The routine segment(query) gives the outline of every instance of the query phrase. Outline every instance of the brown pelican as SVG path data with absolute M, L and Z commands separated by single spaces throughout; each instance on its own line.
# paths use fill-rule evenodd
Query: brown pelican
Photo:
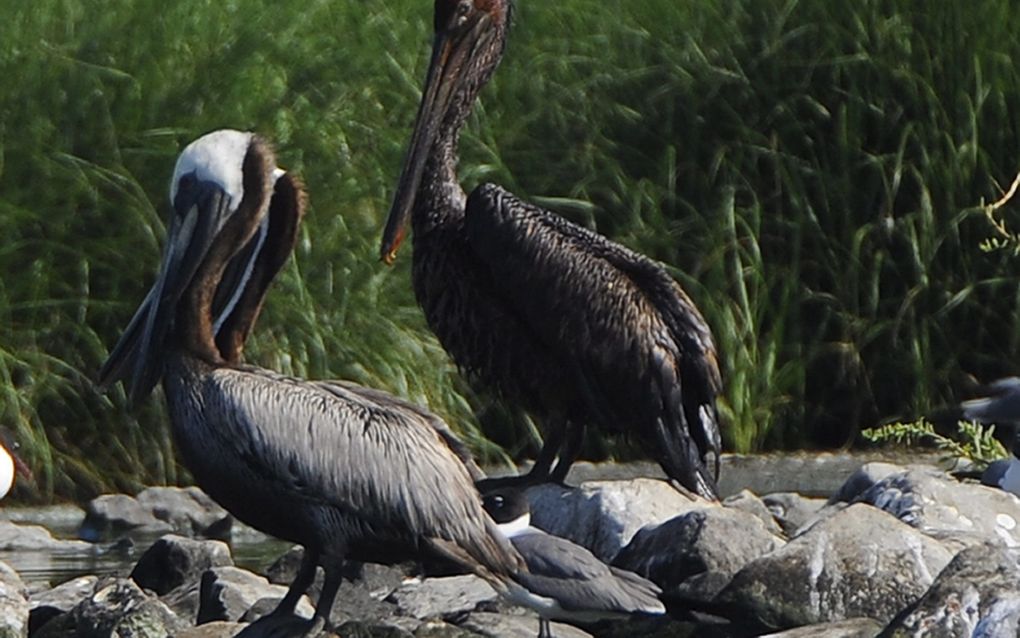
M 414 233 L 413 286 L 428 323 L 457 364 L 476 380 L 546 420 L 546 440 L 529 478 L 535 481 L 547 478 L 557 453 L 560 460 L 550 477 L 561 482 L 578 453 L 585 425 L 634 433 L 670 477 L 707 498 L 716 498 L 720 436 L 715 402 L 721 383 L 711 332 L 693 302 L 658 263 L 520 199 L 496 185 L 482 184 L 466 197 L 456 175 L 458 136 L 478 93 L 500 63 L 509 27 L 510 0 L 436 0 L 434 48 L 417 118 L 382 240 L 381 259 L 392 264 L 409 218 Z M 715 468 L 706 468 L 709 455 Z
M 32 474 L 28 467 L 16 453 L 18 445 L 9 431 L 5 428 L 0 428 L 0 499 L 6 496 L 13 486 L 17 473 L 27 479 L 32 479 Z
M 102 385 L 124 379 L 134 402 L 145 397 L 161 377 L 177 447 L 198 484 L 241 521 L 272 535 L 305 546 L 300 572 L 268 622 L 291 621 L 294 607 L 312 580 L 318 563 L 325 567 L 325 583 L 308 631 L 315 632 L 327 622 L 345 559 L 387 563 L 416 557 L 451 561 L 483 577 L 500 590 L 521 560 L 484 511 L 472 482 L 479 474 L 445 425 L 435 416 L 379 391 L 339 382 L 309 382 L 240 363 L 241 348 L 258 315 L 268 285 L 293 248 L 305 201 L 298 181 L 276 167 L 273 152 L 257 134 L 227 130 L 211 133 L 190 144 L 178 158 L 171 186 L 172 211 L 160 275 L 99 374 Z
M 515 602 L 535 609 L 540 615 L 539 638 L 552 638 L 550 619 L 587 623 L 610 619 L 622 619 L 636 614 L 659 615 L 666 613 L 665 605 L 658 599 L 661 589 L 652 582 L 635 573 L 606 565 L 585 548 L 566 539 L 551 535 L 530 525 L 529 503 L 520 489 L 504 487 L 486 492 L 483 496 L 483 506 L 527 563 L 528 571 L 518 574 L 517 581 L 523 586 L 525 593 L 514 598 Z

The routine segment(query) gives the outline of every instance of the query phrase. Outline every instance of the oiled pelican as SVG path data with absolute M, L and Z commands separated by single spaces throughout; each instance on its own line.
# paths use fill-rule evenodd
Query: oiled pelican
M 413 133 L 381 243 L 381 259 L 392 264 L 409 218 L 413 229 L 413 286 L 428 323 L 454 361 L 472 377 L 545 420 L 546 441 L 529 478 L 535 482 L 547 478 L 557 453 L 560 460 L 550 477 L 562 481 L 578 453 L 585 425 L 634 434 L 670 477 L 703 496 L 716 499 L 720 437 L 716 405 L 721 383 L 711 332 L 693 302 L 659 264 L 608 239 L 525 202 L 496 185 L 482 184 L 466 197 L 456 174 L 459 133 L 480 90 L 502 58 L 509 24 L 510 0 L 436 0 L 433 52 Z
M 504 487 L 485 492 L 482 497 L 485 509 L 525 560 L 529 570 L 516 577 L 527 593 L 514 599 L 518 603 L 535 609 L 540 615 L 539 638 L 553 638 L 549 620 L 565 620 L 569 622 L 591 623 L 608 619 L 622 619 L 636 614 L 659 615 L 666 613 L 665 605 L 658 599 L 661 589 L 652 582 L 633 572 L 606 565 L 585 548 L 567 539 L 552 535 L 530 525 L 530 507 L 525 495 L 520 489 Z
M 297 602 L 312 581 L 317 563 L 325 567 L 325 582 L 309 632 L 327 623 L 345 559 L 384 563 L 431 556 L 454 561 L 501 588 L 521 560 L 484 511 L 471 479 L 478 477 L 455 438 L 437 417 L 384 393 L 344 383 L 309 382 L 240 363 L 241 346 L 255 321 L 268 285 L 293 248 L 304 204 L 300 183 L 276 167 L 272 149 L 255 134 L 226 130 L 209 133 L 188 146 L 177 161 L 171 187 L 172 212 L 160 274 L 99 375 L 103 385 L 125 379 L 133 402 L 145 397 L 161 377 L 175 439 L 184 461 L 198 484 L 238 519 L 273 536 L 303 545 L 306 553 L 299 574 L 270 619 L 290 618 Z

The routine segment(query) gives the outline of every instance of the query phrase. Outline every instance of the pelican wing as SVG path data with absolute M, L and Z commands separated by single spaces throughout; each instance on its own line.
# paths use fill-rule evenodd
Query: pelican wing
M 603 421 L 638 421 L 659 452 L 659 461 L 670 475 L 707 497 L 715 494 L 714 478 L 704 466 L 704 455 L 717 456 L 721 445 L 715 401 L 722 387 L 711 333 L 696 307 L 676 282 L 657 263 L 557 215 L 524 202 L 496 185 L 484 184 L 468 197 L 465 226 L 473 253 L 490 268 L 496 289 L 511 315 L 517 316 L 551 349 L 572 366 L 595 412 L 603 414 Z M 621 413 L 637 405 L 649 406 L 644 414 Z
M 496 574 L 511 572 L 519 559 L 482 508 L 468 469 L 448 443 L 453 437 L 448 428 L 437 426 L 438 418 L 383 393 L 341 383 L 307 382 L 253 367 L 215 369 L 200 390 L 207 420 L 216 425 L 208 428 L 225 449 L 236 450 L 247 468 L 287 494 L 340 511 L 370 527 L 431 543 L 439 548 L 455 546 L 476 563 L 464 565 L 473 570 L 480 566 Z

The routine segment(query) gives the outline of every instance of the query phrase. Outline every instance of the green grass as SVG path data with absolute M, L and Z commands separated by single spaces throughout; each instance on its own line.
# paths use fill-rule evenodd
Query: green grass
M 993 231 L 977 204 L 996 199 L 1020 167 L 1020 19 L 1007 0 L 960 3 L 779 1 L 520 0 L 507 56 L 464 135 L 462 173 L 466 186 L 491 179 L 673 266 L 715 330 L 726 379 L 727 444 L 731 449 L 840 444 L 883 418 L 911 416 L 957 396 L 968 374 L 984 380 L 1013 371 L 1020 332 L 1020 303 L 1012 252 L 978 250 Z M 410 290 L 407 250 L 392 270 L 376 261 L 378 238 L 414 113 L 430 44 L 431 2 L 258 2 L 106 3 L 95 0 L 46 0 L 21 8 L 0 8 L 0 216 L 0 424 L 16 430 L 36 468 L 40 496 L 75 496 L 179 479 L 160 399 L 129 413 L 121 388 L 103 396 L 89 382 L 153 279 L 158 262 L 168 178 L 181 146 L 206 131 L 225 126 L 257 130 L 276 142 L 281 164 L 306 179 L 312 206 L 293 260 L 278 279 L 250 349 L 251 361 L 309 377 L 345 377 L 413 398 L 442 413 L 490 460 L 534 449 L 534 428 L 491 400 L 471 394 L 425 327 Z M 594 442 L 595 451 L 613 452 L 610 443 Z

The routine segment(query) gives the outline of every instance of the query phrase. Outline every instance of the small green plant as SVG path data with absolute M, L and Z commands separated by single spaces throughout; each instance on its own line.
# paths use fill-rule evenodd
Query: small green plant
M 993 461 L 1007 456 L 1008 452 L 994 436 L 995 425 L 986 426 L 976 422 L 962 420 L 958 422 L 958 438 L 954 438 L 935 432 L 934 425 L 922 418 L 913 422 L 897 422 L 866 430 L 861 433 L 866 440 L 876 443 L 892 443 L 902 445 L 910 445 L 929 440 L 950 459 L 965 459 L 981 467 L 986 466 Z

